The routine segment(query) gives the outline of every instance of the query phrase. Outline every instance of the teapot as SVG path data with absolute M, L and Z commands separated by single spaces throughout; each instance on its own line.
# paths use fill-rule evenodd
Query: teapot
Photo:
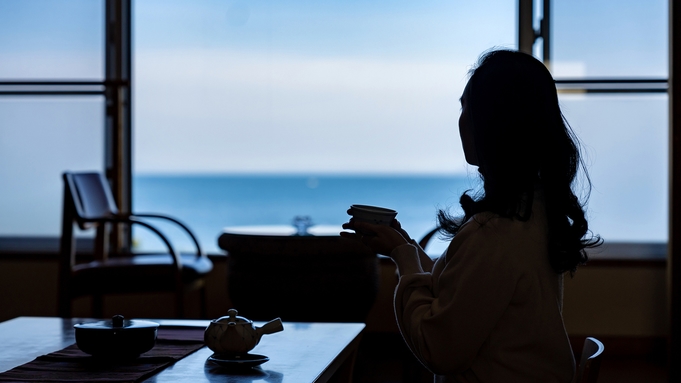
M 210 349 L 216 353 L 223 354 L 241 354 L 246 353 L 254 348 L 259 342 L 263 335 L 283 331 L 283 325 L 281 319 L 277 318 L 268 322 L 261 327 L 256 327 L 252 321 L 237 315 L 238 311 L 234 309 L 229 309 L 227 315 L 211 321 L 204 333 L 204 342 Z

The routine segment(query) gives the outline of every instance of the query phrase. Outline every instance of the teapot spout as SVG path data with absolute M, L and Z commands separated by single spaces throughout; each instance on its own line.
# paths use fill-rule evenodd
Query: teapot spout
M 282 322 L 280 318 L 275 319 L 270 321 L 265 324 L 261 327 L 256 327 L 256 333 L 259 340 L 262 335 L 276 333 L 284 330 Z

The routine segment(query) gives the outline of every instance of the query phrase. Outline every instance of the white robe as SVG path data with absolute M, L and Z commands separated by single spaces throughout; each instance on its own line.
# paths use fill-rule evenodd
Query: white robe
M 543 382 L 571 383 L 575 370 L 575 362 L 562 318 L 562 299 L 563 277 L 552 269 L 548 261 L 547 228 L 543 207 L 538 210 L 535 202 L 535 211 L 528 221 L 504 218 L 488 213 L 481 213 L 472 218 L 461 228 L 444 255 L 432 263 L 415 243 L 398 246 L 391 255 L 401 270 L 400 261 L 416 257 L 424 272 L 402 274 L 394 295 L 395 312 L 400 330 L 409 347 L 419 360 L 435 375 L 435 382 Z

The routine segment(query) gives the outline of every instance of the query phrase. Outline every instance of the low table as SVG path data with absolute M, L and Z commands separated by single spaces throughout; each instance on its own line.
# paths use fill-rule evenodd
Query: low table
M 291 225 L 253 225 L 251 226 L 234 226 L 224 227 L 221 234 L 227 237 L 231 235 L 275 236 L 296 236 L 298 232 L 297 228 Z M 337 237 L 341 231 L 347 231 L 340 226 L 330 225 L 312 225 L 305 228 L 305 235 L 317 237 Z
M 234 307 L 245 317 L 257 320 L 267 320 L 277 317 L 290 321 L 313 322 L 365 322 L 377 296 L 380 280 L 378 258 L 372 250 L 361 242 L 341 237 L 339 233 L 343 228 L 332 226 L 310 226 L 307 231 L 308 235 L 295 235 L 296 229 L 291 226 L 247 226 L 224 228 L 218 239 L 218 246 L 226 251 L 228 262 L 227 273 L 229 297 Z
M 227 371 L 206 360 L 213 353 L 206 346 L 191 354 L 145 381 L 149 382 L 212 382 L 216 381 L 245 382 L 262 381 L 272 383 L 286 383 L 327 382 L 333 376 L 340 381 L 351 382 L 352 368 L 359 343 L 365 325 L 361 323 L 318 323 L 284 322 L 284 332 L 264 336 L 259 345 L 253 349 L 251 353 L 266 355 L 270 360 L 260 366 L 242 371 Z M 0 373 L 31 361 L 39 356 L 62 349 L 76 342 L 73 326 L 76 323 L 97 321 L 93 319 L 66 319 L 49 317 L 21 317 L 0 323 Z M 163 320 L 149 319 L 163 326 L 190 326 L 207 327 L 209 320 Z M 256 326 L 264 323 L 256 322 Z

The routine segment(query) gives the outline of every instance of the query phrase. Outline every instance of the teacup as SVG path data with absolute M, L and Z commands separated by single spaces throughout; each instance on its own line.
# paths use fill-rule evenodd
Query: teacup
M 397 215 L 397 211 L 381 207 L 355 204 L 350 207 L 348 214 L 352 215 L 355 221 L 364 222 L 381 225 L 390 225 L 393 220 Z

